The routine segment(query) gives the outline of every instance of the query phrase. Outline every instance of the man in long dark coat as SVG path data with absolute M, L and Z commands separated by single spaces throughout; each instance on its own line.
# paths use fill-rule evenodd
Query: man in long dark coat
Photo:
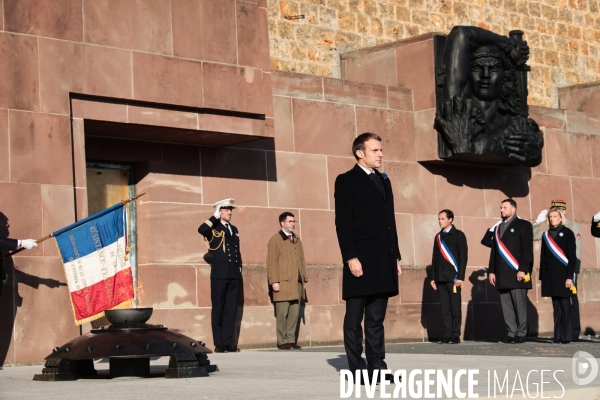
M 338 176 L 335 183 L 335 217 L 337 236 L 343 260 L 343 278 L 342 297 L 346 302 L 346 312 L 344 320 L 344 343 L 350 369 L 354 374 L 356 370 L 367 370 L 372 377 L 373 371 L 387 369 L 385 361 L 384 329 L 383 324 L 387 308 L 388 298 L 398 294 L 398 276 L 402 273 L 400 265 L 400 254 L 394 214 L 394 204 L 391 184 L 386 174 L 382 174 L 376 169 L 382 167 L 382 155 L 381 138 L 373 133 L 363 133 L 354 140 L 352 150 L 357 162 L 354 168 Z M 365 322 L 364 328 L 367 364 L 362 357 L 363 332 L 362 325 L 363 315 Z
M 512 198 L 502 201 L 500 210 L 502 221 L 495 229 L 489 263 L 489 283 L 496 287 L 500 293 L 502 309 L 507 329 L 507 335 L 498 342 L 505 343 L 523 343 L 527 334 L 527 290 L 532 288 L 530 276 L 533 265 L 533 232 L 531 223 L 518 217 L 516 203 Z

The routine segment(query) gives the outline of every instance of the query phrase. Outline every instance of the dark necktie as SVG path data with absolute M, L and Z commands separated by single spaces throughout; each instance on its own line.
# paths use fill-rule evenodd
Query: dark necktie
M 227 230 L 228 230 L 231 236 L 232 232 L 229 224 L 227 223 L 224 224 Z
M 382 196 L 384 196 L 384 188 L 382 183 L 378 176 L 373 172 L 370 174 L 369 175 L 370 177 L 376 185 L 377 189 Z
M 443 231 L 442 233 L 442 237 L 444 237 L 449 233 L 447 231 Z
M 293 235 L 291 234 L 288 235 L 290 241 L 293 242 Z

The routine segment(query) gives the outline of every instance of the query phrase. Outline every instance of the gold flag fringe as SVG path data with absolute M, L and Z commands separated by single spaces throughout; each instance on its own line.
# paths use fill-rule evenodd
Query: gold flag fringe
M 99 319 L 105 316 L 105 312 L 103 311 L 99 313 L 89 317 L 79 320 L 75 319 L 75 325 L 81 325 L 85 323 L 91 322 L 95 320 Z M 122 309 L 126 309 L 130 308 L 134 301 L 134 299 L 130 299 L 125 301 L 110 309 L 111 310 Z

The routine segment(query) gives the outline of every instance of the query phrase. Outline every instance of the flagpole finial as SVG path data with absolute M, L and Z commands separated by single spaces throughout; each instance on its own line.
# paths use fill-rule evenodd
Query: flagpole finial
M 124 200 L 121 201 L 122 204 L 125 205 L 132 201 L 133 201 L 146 194 L 146 192 L 143 193 L 128 199 Z

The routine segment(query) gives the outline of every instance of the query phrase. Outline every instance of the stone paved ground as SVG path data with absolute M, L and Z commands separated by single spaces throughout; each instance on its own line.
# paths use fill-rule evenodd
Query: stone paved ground
M 346 358 L 342 347 L 308 348 L 302 351 L 287 352 L 272 350 L 248 350 L 235 354 L 211 354 L 209 359 L 221 369 L 205 378 L 179 379 L 152 378 L 86 379 L 70 382 L 33 382 L 32 376 L 41 371 L 42 365 L 13 367 L 5 367 L 0 373 L 0 399 L 127 399 L 135 398 L 152 399 L 331 399 L 340 398 L 340 385 L 339 370 L 346 367 Z M 464 342 L 459 345 L 441 345 L 430 343 L 388 344 L 386 361 L 391 370 L 452 369 L 453 373 L 461 369 L 479 369 L 474 392 L 487 399 L 489 370 L 493 384 L 494 370 L 502 382 L 508 370 L 508 386 L 519 388 L 517 370 L 524 386 L 529 388 L 529 399 L 539 394 L 540 370 L 551 370 L 544 375 L 544 397 L 583 400 L 596 400 L 600 398 L 600 378 L 585 387 L 576 386 L 571 377 L 572 355 L 577 351 L 586 351 L 596 357 L 600 357 L 600 341 L 595 340 L 566 345 L 553 345 L 539 341 L 518 345 L 503 345 L 487 342 Z M 154 371 L 163 370 L 169 360 L 162 358 L 152 362 Z M 107 369 L 107 361 L 101 360 L 96 363 L 97 370 Z M 501 395 L 496 387 L 497 398 L 506 398 L 506 385 Z M 374 393 L 374 398 L 381 398 L 379 386 Z M 524 398 L 517 389 L 513 398 Z M 527 373 L 536 370 L 530 374 L 529 385 L 526 385 Z M 560 369 L 564 372 L 556 372 L 557 383 L 552 374 Z M 365 392 L 361 390 L 361 398 L 367 398 Z M 493 399 L 493 386 L 490 386 L 490 394 Z M 467 386 L 463 378 L 461 389 Z M 387 389 L 387 393 L 393 393 L 393 387 Z

